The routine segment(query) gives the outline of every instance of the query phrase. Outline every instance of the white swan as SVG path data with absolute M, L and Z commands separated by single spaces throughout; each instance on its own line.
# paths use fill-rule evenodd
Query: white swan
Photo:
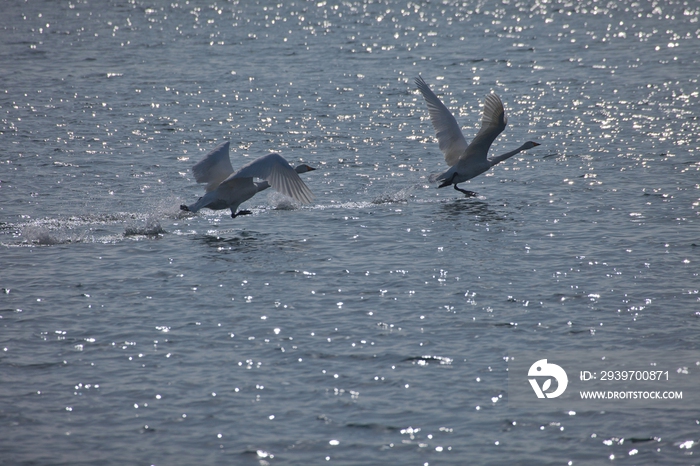
M 495 165 L 520 152 L 541 145 L 537 142 L 529 141 L 513 151 L 491 158 L 487 158 L 488 150 L 498 135 L 506 128 L 507 118 L 500 98 L 495 94 L 486 95 L 481 128 L 472 142 L 468 145 L 455 118 L 435 94 L 431 90 L 422 77 L 416 77 L 415 82 L 426 101 L 431 119 L 439 144 L 440 149 L 444 153 L 446 162 L 451 168 L 443 173 L 435 174 L 430 177 L 430 182 L 440 182 L 439 188 L 451 185 L 457 190 L 469 196 L 473 196 L 477 194 L 460 188 L 456 185 L 473 178 L 485 172 Z
M 270 187 L 302 203 L 310 203 L 313 199 L 313 194 L 298 175 L 316 169 L 304 164 L 300 165 L 293 169 L 283 157 L 276 153 L 272 153 L 261 157 L 249 163 L 234 173 L 229 157 L 230 142 L 225 142 L 218 146 L 206 155 L 201 161 L 194 165 L 192 169 L 195 179 L 199 183 L 206 183 L 206 194 L 196 202 L 190 205 L 181 205 L 180 209 L 184 211 L 195 212 L 203 208 L 208 208 L 213 210 L 230 209 L 232 218 L 242 215 L 252 214 L 247 210 L 236 211 L 241 204 L 250 199 L 257 193 Z M 264 181 L 255 182 L 254 177 Z

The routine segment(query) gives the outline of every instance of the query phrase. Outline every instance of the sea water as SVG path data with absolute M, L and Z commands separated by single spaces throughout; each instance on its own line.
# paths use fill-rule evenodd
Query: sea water
M 329 1 L 256 1 L 4 1 L 0 26 L 0 464 L 405 464 L 695 464 L 700 436 L 698 407 L 680 403 L 673 409 L 616 410 L 615 405 L 582 411 L 508 407 L 508 359 L 522 352 L 698 351 L 700 344 L 699 260 L 700 154 L 700 7 L 685 1 Z M 308 163 L 318 170 L 301 175 L 316 197 L 311 205 L 300 205 L 269 189 L 244 205 L 253 215 L 231 219 L 228 211 L 183 213 L 178 208 L 203 194 L 189 169 L 222 141 L 230 141 L 234 168 L 274 150 L 293 164 Z M 462 185 L 477 197 L 430 185 L 428 175 L 446 169 L 424 102 L 412 81 L 420 74 L 455 115 L 468 141 L 478 132 L 483 96 L 496 91 L 504 102 L 510 123 L 490 153 L 506 153 L 529 139 L 542 143 Z

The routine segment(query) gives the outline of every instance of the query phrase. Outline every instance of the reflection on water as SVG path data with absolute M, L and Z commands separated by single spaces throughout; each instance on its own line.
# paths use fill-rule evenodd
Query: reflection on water
M 298 254 L 308 250 L 309 246 L 305 238 L 287 238 L 276 233 L 266 233 L 243 229 L 232 229 L 210 230 L 205 234 L 194 235 L 189 238 L 216 250 L 217 254 L 224 254 L 221 258 L 227 258 L 234 261 L 243 260 L 261 263 L 269 262 L 276 263 L 286 262 L 285 254 Z
M 492 208 L 491 203 L 474 198 L 466 198 L 464 199 L 457 199 L 440 203 L 438 212 L 442 218 L 464 220 L 466 219 L 477 222 L 482 222 L 497 223 L 511 220 L 505 212 L 506 209 L 501 205 L 499 210 Z
M 206 234 L 196 236 L 193 238 L 207 246 L 215 249 L 219 252 L 254 252 L 260 246 L 259 242 L 265 240 L 268 235 L 262 234 L 255 232 L 227 230 L 213 231 L 209 230 Z
M 697 446 L 696 417 L 687 407 L 658 412 L 601 408 L 582 413 L 507 409 L 506 356 L 527 350 L 585 352 L 591 348 L 697 349 L 697 267 L 699 88 L 697 77 L 700 10 L 691 2 L 601 1 L 471 2 L 143 2 L 38 2 L 4 1 L 0 23 L 5 67 L 0 95 L 0 249 L 0 401 L 3 421 L 2 460 L 12 464 L 82 463 L 177 464 L 465 464 L 501 464 L 515 458 L 525 464 L 600 464 L 604 462 L 687 464 Z M 224 211 L 182 215 L 177 206 L 202 194 L 189 169 L 203 154 L 225 139 L 231 141 L 231 161 L 235 168 L 271 151 L 318 168 L 305 179 L 317 198 L 313 205 L 300 206 L 279 195 L 256 196 L 247 206 L 255 215 L 233 220 Z M 428 184 L 429 174 L 444 170 L 444 161 L 413 78 L 424 75 L 469 137 L 477 133 L 484 94 L 501 95 L 509 117 L 508 129 L 494 142 L 494 155 L 531 139 L 544 144 L 530 154 L 512 158 L 470 183 L 475 199 Z

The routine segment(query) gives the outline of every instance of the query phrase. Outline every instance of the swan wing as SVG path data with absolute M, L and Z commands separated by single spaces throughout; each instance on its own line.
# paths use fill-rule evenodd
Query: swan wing
M 313 194 L 296 172 L 283 157 L 276 153 L 272 153 L 255 160 L 246 165 L 228 178 L 258 178 L 267 181 L 271 187 L 283 194 L 293 198 L 298 201 L 304 203 L 311 203 L 314 197 Z
M 228 207 L 233 207 L 234 211 L 242 203 L 250 199 L 258 192 L 252 178 L 248 177 L 244 177 L 236 178 L 233 174 L 219 184 L 215 192 L 217 199 L 224 201 Z
M 493 142 L 507 126 L 507 119 L 501 99 L 493 93 L 486 96 L 484 105 L 481 128 L 473 140 L 469 145 L 463 155 L 463 159 L 478 160 L 486 160 L 488 151 Z
M 206 154 L 204 158 L 192 167 L 193 174 L 197 183 L 207 183 L 206 192 L 209 192 L 213 190 L 234 171 L 229 158 L 229 152 L 230 142 L 227 141 L 221 144 Z
M 464 153 L 468 146 L 460 128 L 454 116 L 433 92 L 425 81 L 420 77 L 415 79 L 416 85 L 426 101 L 432 124 L 436 132 L 440 150 L 444 153 L 445 159 L 448 166 L 452 166 L 456 164 Z

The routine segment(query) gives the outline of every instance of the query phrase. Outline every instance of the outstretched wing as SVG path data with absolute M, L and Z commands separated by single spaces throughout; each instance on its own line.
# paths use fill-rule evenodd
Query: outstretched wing
M 446 163 L 449 167 L 455 165 L 468 147 L 467 143 L 455 118 L 452 114 L 432 91 L 425 81 L 420 77 L 416 77 L 415 83 L 422 94 L 427 104 L 432 124 L 436 132 L 440 150 L 444 153 Z
M 211 151 L 199 162 L 193 166 L 192 171 L 197 183 L 207 183 L 206 192 L 212 191 L 224 180 L 234 172 L 229 157 L 229 152 L 230 142 L 227 141 L 221 144 Z
M 259 158 L 246 165 L 229 177 L 232 178 L 257 178 L 265 180 L 269 183 L 271 187 L 283 194 L 293 198 L 298 201 L 304 203 L 311 203 L 314 197 L 313 194 L 296 172 L 283 157 L 276 153 L 272 153 Z
M 481 127 L 474 139 L 467 148 L 464 154 L 464 159 L 481 159 L 486 160 L 488 151 L 493 142 L 502 131 L 506 128 L 507 120 L 502 102 L 498 96 L 492 93 L 486 96 L 484 103 L 484 107 Z

